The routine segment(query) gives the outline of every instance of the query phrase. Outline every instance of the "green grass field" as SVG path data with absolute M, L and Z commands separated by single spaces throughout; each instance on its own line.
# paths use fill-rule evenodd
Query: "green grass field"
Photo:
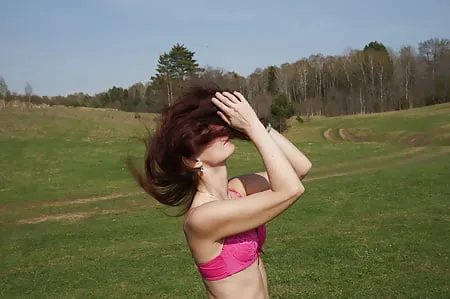
M 145 147 L 134 137 L 145 137 L 146 131 L 131 113 L 59 107 L 37 109 L 7 109 L 0 112 L 0 298 L 204 298 L 203 286 L 189 253 L 181 228 L 181 220 L 165 216 L 177 212 L 158 205 L 141 191 L 124 167 L 124 159 L 129 155 L 142 158 Z M 263 256 L 266 265 L 271 298 L 450 298 L 450 104 L 445 104 L 406 111 L 369 115 L 311 119 L 301 124 L 294 119 L 290 120 L 291 127 L 285 134 L 313 161 L 313 168 L 304 182 L 307 190 L 302 198 L 279 218 L 268 224 L 268 237 Z M 263 163 L 251 143 L 235 142 L 237 149 L 229 164 L 229 176 L 262 170 Z M 142 115 L 144 121 L 150 125 L 154 115 Z

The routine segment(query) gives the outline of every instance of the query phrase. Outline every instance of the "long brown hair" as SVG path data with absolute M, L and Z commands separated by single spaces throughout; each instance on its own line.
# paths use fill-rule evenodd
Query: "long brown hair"
M 177 216 L 183 215 L 190 209 L 199 181 L 198 175 L 196 170 L 186 166 L 181 158 L 190 158 L 198 154 L 215 138 L 226 136 L 243 140 L 249 140 L 247 135 L 229 126 L 217 113 L 218 109 L 211 101 L 215 93 L 223 91 L 217 85 L 210 83 L 197 84 L 187 87 L 173 106 L 165 107 L 161 114 L 161 121 L 154 134 L 150 134 L 146 140 L 146 152 L 144 166 L 144 173 L 139 172 L 128 158 L 128 167 L 139 184 L 145 191 L 159 202 L 168 206 L 183 206 Z

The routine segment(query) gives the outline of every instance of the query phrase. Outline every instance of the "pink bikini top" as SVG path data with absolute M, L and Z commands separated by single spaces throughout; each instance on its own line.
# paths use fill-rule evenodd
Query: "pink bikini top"
M 197 265 L 200 274 L 207 280 L 219 280 L 232 275 L 245 269 L 254 263 L 259 257 L 264 243 L 266 239 L 266 229 L 265 225 L 262 225 L 255 229 L 227 237 L 224 241 L 222 250 L 220 254 L 208 262 Z M 237 191 L 229 189 L 231 192 L 235 193 L 238 197 L 243 198 Z

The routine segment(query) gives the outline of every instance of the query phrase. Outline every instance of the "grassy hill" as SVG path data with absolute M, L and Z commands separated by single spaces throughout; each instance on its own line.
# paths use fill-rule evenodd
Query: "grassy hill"
M 204 295 L 203 286 L 192 261 L 180 227 L 181 219 L 168 218 L 163 212 L 175 213 L 156 204 L 140 190 L 124 168 L 124 159 L 128 155 L 142 157 L 145 148 L 137 138 L 147 134 L 141 121 L 150 126 L 156 115 L 142 114 L 139 120 L 134 113 L 80 108 L 50 107 L 29 109 L 8 109 L 0 111 L 0 253 L 0 297 L 133 297 L 198 298 Z M 450 182 L 450 104 L 446 104 L 410 110 L 369 115 L 309 119 L 303 124 L 292 118 L 286 136 L 311 158 L 314 168 L 305 180 L 307 191 L 303 198 L 278 219 L 268 224 L 268 238 L 263 257 L 266 264 L 272 297 L 404 298 L 419 297 L 443 298 L 450 296 L 450 239 Z M 263 170 L 263 163 L 251 143 L 236 142 L 237 150 L 229 162 L 230 175 Z

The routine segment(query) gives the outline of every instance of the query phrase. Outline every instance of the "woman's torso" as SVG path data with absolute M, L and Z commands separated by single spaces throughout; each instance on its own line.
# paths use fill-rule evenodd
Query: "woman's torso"
M 207 290 L 208 298 L 233 299 L 238 298 L 261 299 L 265 299 L 269 298 L 267 284 L 267 278 L 263 262 L 261 261 L 253 263 L 252 265 L 238 273 L 218 281 L 213 281 L 203 280 L 204 283 Z
M 186 235 L 190 249 L 208 292 L 209 298 L 268 298 L 267 279 L 264 265 L 260 256 L 266 236 L 266 229 L 264 225 L 253 230 L 230 236 L 219 242 L 212 242 L 204 240 L 197 240 Z M 230 190 L 236 197 L 241 198 L 243 197 L 234 190 Z

